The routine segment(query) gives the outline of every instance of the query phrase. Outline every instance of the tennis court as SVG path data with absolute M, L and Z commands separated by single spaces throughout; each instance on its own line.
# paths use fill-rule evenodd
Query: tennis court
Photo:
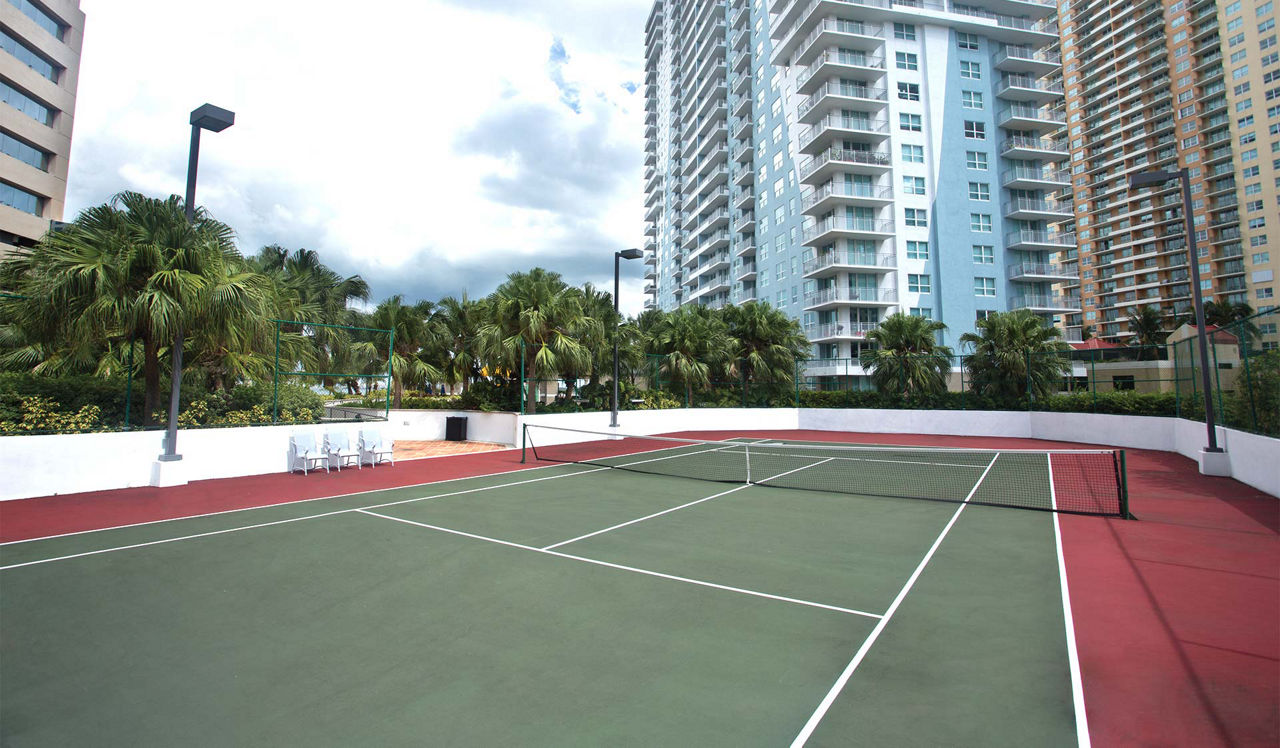
M 582 437 L 567 444 L 532 443 L 545 466 L 536 469 L 11 543 L 0 547 L 4 676 L 0 686 L 0 742 L 28 745 L 109 744 L 590 744 L 809 745 L 889 744 L 1076 745 L 1084 729 L 1055 514 L 985 505 L 1012 504 L 1118 514 L 1123 491 L 1111 452 L 860 450 L 755 439 L 716 443 Z M 751 484 L 732 473 L 750 455 Z

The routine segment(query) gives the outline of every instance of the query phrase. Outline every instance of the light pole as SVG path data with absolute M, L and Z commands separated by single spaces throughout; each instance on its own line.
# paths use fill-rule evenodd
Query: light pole
M 614 310 L 613 349 L 613 377 L 611 407 L 611 420 L 610 427 L 614 428 L 618 426 L 619 385 L 618 325 L 619 314 L 620 270 L 620 259 L 638 259 L 643 256 L 642 250 L 632 248 L 614 252 L 614 292 L 613 296 Z
M 1163 184 L 1177 178 L 1181 182 L 1183 210 L 1193 292 L 1193 303 L 1197 334 L 1208 443 L 1205 451 L 1217 453 L 1223 452 L 1217 443 L 1214 406 L 1210 386 L 1208 343 L 1204 314 L 1198 256 L 1192 210 L 1192 203 L 1188 170 L 1184 168 L 1175 171 L 1152 171 L 1137 173 L 1130 176 L 1129 185 L 1131 190 Z
M 195 213 L 195 194 L 200 138 L 200 130 L 206 129 L 217 133 L 233 125 L 235 116 L 233 112 L 207 103 L 190 112 L 190 123 L 192 127 L 190 143 L 185 199 L 185 211 L 188 224 L 194 223 Z M 183 343 L 183 333 L 180 319 L 177 323 L 173 345 L 171 395 L 164 451 L 157 459 L 162 462 L 180 461 L 183 457 L 176 453 L 176 435 L 178 419 Z

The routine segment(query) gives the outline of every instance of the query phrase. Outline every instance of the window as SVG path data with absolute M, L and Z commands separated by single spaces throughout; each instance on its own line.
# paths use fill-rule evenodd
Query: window
M 19 188 L 0 181 L 0 204 L 6 205 L 13 208 L 36 216 L 40 216 L 41 199 L 35 195 Z
M 29 117 L 43 124 L 48 125 L 52 124 L 53 114 L 49 108 L 31 98 L 0 80 L 0 100 Z
M 62 41 L 65 28 L 58 20 L 37 6 L 29 0 L 9 0 L 10 4 L 16 7 L 25 15 L 46 31 L 56 38 Z
M 972 245 L 973 257 L 974 264 L 994 264 L 994 249 L 992 245 Z
M 0 30 L 0 47 L 21 62 L 45 78 L 56 83 L 60 76 L 61 68 L 52 64 L 20 42 L 5 31 Z
M 1264 206 L 1264 201 L 1262 200 L 1246 201 L 1246 208 L 1247 212 L 1257 212 L 1263 210 Z
M 1256 293 L 1255 295 L 1257 299 L 1269 299 L 1273 297 L 1273 287 L 1261 287 L 1256 289 Z
M 1275 28 L 1275 21 L 1273 17 L 1272 19 L 1268 19 L 1262 23 L 1258 25 L 1258 31 L 1260 35 Z
M 913 145 L 907 145 L 905 144 L 901 146 L 902 161 L 909 163 L 924 163 L 923 150 L 923 146 Z
M 1242 128 L 1246 128 L 1252 126 L 1254 122 L 1254 118 L 1252 114 L 1237 120 L 1238 127 Z
M 897 85 L 898 89 L 898 98 L 909 101 L 920 101 L 920 95 L 919 84 L 899 82 Z
M 931 293 L 931 280 L 929 274 L 908 274 L 908 291 L 914 293 Z
M 1241 161 L 1249 161 L 1256 160 L 1258 155 L 1257 149 L 1249 149 L 1240 153 Z
M 960 32 L 957 32 L 957 39 L 958 47 L 963 50 L 975 51 L 979 51 L 979 39 L 977 35 Z
M 915 53 L 895 52 L 896 67 L 900 69 L 909 70 L 913 71 L 918 70 L 918 59 Z
M 965 137 L 969 139 L 985 139 L 985 123 L 973 121 L 964 121 L 964 129 Z
M 990 187 L 988 183 L 968 182 L 968 196 L 970 200 L 986 201 L 990 201 Z
M 911 24 L 901 23 L 894 22 L 893 27 L 895 39 L 911 40 L 916 40 L 916 35 L 915 26 Z
M 973 91 L 962 91 L 962 104 L 963 108 L 980 110 L 984 108 L 982 93 Z
M 1224 15 L 1230 16 L 1240 12 L 1241 6 L 1241 0 L 1236 0 L 1225 7 Z
M 1113 386 L 1114 390 L 1123 391 L 1130 391 L 1135 389 L 1135 375 L 1113 375 Z
M 981 64 L 977 62 L 960 61 L 960 77 L 964 79 L 981 80 Z
M 991 277 L 975 277 L 974 282 L 974 292 L 976 296 L 989 297 L 994 297 L 996 293 L 995 278 Z
M 1251 229 L 1259 229 L 1265 227 L 1265 217 L 1260 217 L 1248 220 L 1248 227 Z
M 1229 39 L 1229 46 L 1233 47 L 1244 42 L 1245 37 L 1243 33 L 1238 33 L 1233 35 Z
M 969 169 L 985 171 L 988 170 L 988 163 L 987 154 L 983 152 L 971 151 L 966 151 L 966 167 Z
M 912 259 L 925 260 L 929 259 L 929 251 L 927 242 L 919 241 L 907 241 L 907 255 L 908 259 Z
M 1264 264 L 1269 262 L 1269 252 L 1262 252 L 1258 253 L 1254 253 L 1251 257 L 1252 264 Z
M 932 319 L 932 312 L 931 308 L 913 307 L 909 311 L 910 316 L 921 317 L 927 319 Z
M 910 132 L 922 132 L 922 119 L 921 115 L 908 114 L 902 113 L 900 116 L 900 129 Z
M 972 231 L 979 232 L 984 232 L 988 233 L 992 231 L 992 219 L 990 214 L 971 213 L 970 227 Z
M 47 153 L 0 131 L 0 151 L 38 169 L 45 170 L 47 166 L 49 157 Z
M 927 209 L 921 209 L 905 208 L 905 224 L 910 227 L 928 227 L 928 213 Z
M 922 195 L 926 194 L 925 187 L 925 179 L 921 177 L 912 177 L 908 176 L 903 178 L 903 188 L 904 194 L 913 195 Z

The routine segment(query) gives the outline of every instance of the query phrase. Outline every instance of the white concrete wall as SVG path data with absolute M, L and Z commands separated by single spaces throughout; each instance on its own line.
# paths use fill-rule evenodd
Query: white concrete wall
M 699 430 L 808 429 L 873 433 L 912 433 L 1023 437 L 1172 451 L 1195 460 L 1205 441 L 1204 424 L 1180 419 L 1092 414 L 1007 411 L 926 411 L 854 409 L 748 409 L 728 408 L 620 412 L 618 430 L 625 434 L 651 434 Z M 154 458 L 161 452 L 162 432 L 143 432 L 0 437 L 0 500 L 149 485 Z M 297 428 L 313 429 L 320 435 L 326 427 L 262 426 L 241 428 L 180 430 L 178 445 L 184 459 L 177 470 L 186 481 L 287 471 L 288 436 Z M 442 439 L 446 416 L 466 415 L 469 439 L 520 445 L 521 422 L 608 432 L 609 412 L 521 416 L 511 413 L 436 411 L 393 411 L 389 423 L 364 424 L 398 440 Z M 1228 429 L 1219 429 L 1219 441 L 1227 448 L 1233 477 L 1270 494 L 1280 496 L 1280 440 Z M 539 443 L 558 443 L 585 438 L 562 434 L 558 442 L 547 441 L 547 431 Z M 359 424 L 335 425 L 348 431 L 354 443 Z

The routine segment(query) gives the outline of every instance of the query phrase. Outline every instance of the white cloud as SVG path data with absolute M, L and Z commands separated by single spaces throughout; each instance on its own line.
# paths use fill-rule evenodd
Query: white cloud
M 643 94 L 622 86 L 642 80 L 642 25 L 650 0 L 611 3 L 570 0 L 530 4 L 407 2 L 367 5 L 309 0 L 223 0 L 213 5 L 162 0 L 82 0 L 88 16 L 73 143 L 67 218 L 125 188 L 160 195 L 184 190 L 189 110 L 207 101 L 237 112 L 235 127 L 203 136 L 197 201 L 236 229 L 246 254 L 267 243 L 313 248 L 342 272 L 365 274 L 378 296 L 462 293 L 448 284 L 469 283 L 471 295 L 486 293 L 508 273 L 540 262 L 575 282 L 611 283 L 611 250 L 640 243 Z M 552 77 L 551 48 L 559 38 L 568 56 L 557 71 L 580 99 L 580 114 L 561 102 L 562 89 Z M 624 308 L 639 309 L 639 263 L 630 263 Z M 490 137 L 485 148 L 461 148 L 481 127 Z M 544 195 L 549 203 L 521 198 L 522 190 Z

